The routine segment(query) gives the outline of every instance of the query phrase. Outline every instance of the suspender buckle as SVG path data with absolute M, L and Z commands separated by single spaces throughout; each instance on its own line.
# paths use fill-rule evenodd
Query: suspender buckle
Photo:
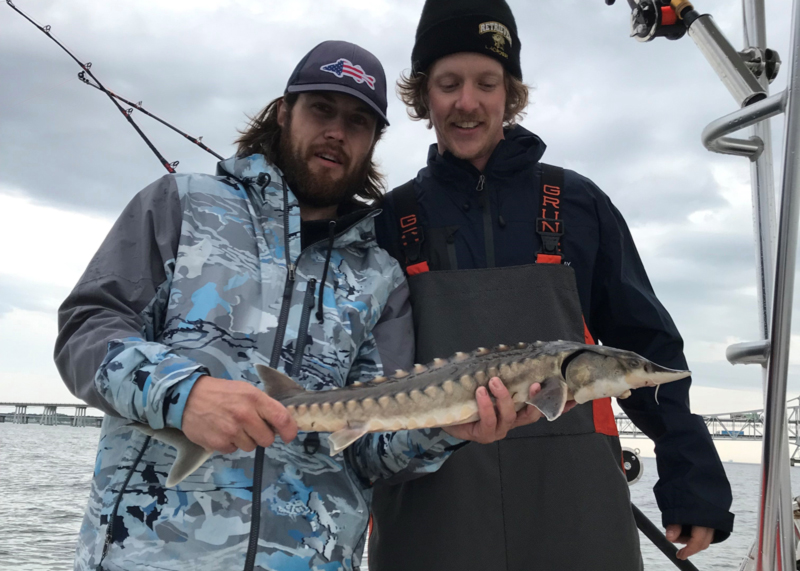
M 537 232 L 541 238 L 542 244 L 541 253 L 548 255 L 554 255 L 562 257 L 559 245 L 560 240 L 564 233 L 564 223 L 562 219 L 541 218 L 537 218 Z

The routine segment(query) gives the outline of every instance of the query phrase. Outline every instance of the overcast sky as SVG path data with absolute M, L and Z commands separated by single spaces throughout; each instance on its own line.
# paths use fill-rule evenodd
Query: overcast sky
M 540 135 L 549 147 L 544 160 L 582 172 L 605 190 L 628 220 L 656 291 L 681 329 L 697 389 L 692 395 L 695 412 L 719 412 L 761 407 L 761 375 L 759 367 L 729 366 L 723 356 L 727 344 L 757 338 L 754 255 L 748 160 L 708 153 L 699 142 L 703 126 L 738 107 L 688 36 L 674 43 L 662 39 L 642 45 L 629 37 L 629 10 L 624 0 L 609 8 L 602 0 L 510 0 L 520 31 L 524 80 L 534 88 L 524 126 Z M 77 81 L 78 66 L 48 38 L 3 3 L 0 7 L 0 256 L 0 401 L 73 401 L 52 364 L 57 307 L 71 289 L 117 215 L 136 192 L 166 172 L 105 95 Z M 360 44 L 381 58 L 391 83 L 407 67 L 422 0 L 236 1 L 215 0 L 115 2 L 16 0 L 17 6 L 45 26 L 83 61 L 92 61 L 94 74 L 110 89 L 144 106 L 227 156 L 233 153 L 232 142 L 248 118 L 281 92 L 298 59 L 321 40 L 342 39 Z M 407 181 L 423 165 L 433 132 L 407 118 L 401 102 L 390 93 L 389 116 L 392 125 L 376 153 L 392 187 Z M 213 172 L 217 160 L 143 115 L 133 116 L 169 161 L 180 160 L 179 171 Z M 710 13 L 737 49 L 742 47 L 741 5 L 731 0 L 697 0 L 698 10 Z M 788 53 L 790 0 L 768 1 L 768 44 L 785 57 Z M 800 393 L 800 352 L 794 351 L 789 397 Z M 783 120 L 772 120 L 777 145 L 782 142 Z M 786 70 L 770 88 L 774 92 L 785 88 Z M 776 153 L 776 170 L 783 154 Z

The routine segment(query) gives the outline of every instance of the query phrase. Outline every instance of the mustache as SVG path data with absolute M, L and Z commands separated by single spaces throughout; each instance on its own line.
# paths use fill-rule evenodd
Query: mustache
M 448 122 L 454 123 L 463 122 L 486 122 L 484 116 L 477 114 L 467 114 L 455 113 L 448 117 Z

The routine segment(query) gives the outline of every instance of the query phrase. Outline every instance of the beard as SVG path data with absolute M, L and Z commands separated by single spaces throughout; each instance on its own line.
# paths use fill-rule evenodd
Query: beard
M 280 136 L 280 166 L 291 189 L 301 204 L 315 208 L 322 208 L 338 205 L 349 201 L 360 191 L 364 190 L 372 158 L 372 149 L 356 168 L 351 167 L 351 159 L 339 151 L 338 155 L 342 157 L 345 175 L 336 180 L 327 173 L 314 173 L 309 168 L 309 162 L 316 154 L 332 147 L 324 145 L 317 145 L 309 148 L 305 154 L 294 144 L 291 134 L 291 124 L 287 123 Z

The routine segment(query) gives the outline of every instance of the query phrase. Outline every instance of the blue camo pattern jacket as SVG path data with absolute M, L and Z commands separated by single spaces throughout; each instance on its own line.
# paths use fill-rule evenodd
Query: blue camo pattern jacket
M 387 370 L 408 367 L 413 358 L 413 334 L 407 284 L 397 263 L 374 242 L 374 211 L 356 218 L 350 227 L 335 235 L 323 297 L 323 323 L 302 310 L 317 293 L 329 244 L 318 243 L 301 250 L 299 205 L 279 172 L 260 155 L 221 161 L 216 175 L 168 175 L 141 191 L 128 205 L 59 312 L 59 334 L 54 355 L 61 375 L 73 394 L 105 412 L 88 506 L 80 533 L 75 564 L 76 570 L 231 570 L 244 568 L 253 510 L 261 510 L 255 569 L 358 569 L 369 516 L 372 483 L 379 479 L 399 480 L 435 471 L 460 441 L 439 430 L 370 434 L 359 440 L 345 455 L 329 456 L 325 434 L 316 453 L 305 452 L 303 434 L 289 444 L 279 440 L 266 449 L 260 506 L 252 506 L 254 453 L 214 454 L 200 469 L 174 489 L 163 486 L 174 457 L 174 448 L 147 438 L 128 424 L 132 420 L 157 428 L 181 428 L 183 408 L 194 382 L 204 374 L 261 385 L 254 364 L 269 364 L 281 314 L 289 262 L 297 267 L 278 367 L 308 390 L 326 390 L 369 379 Z M 302 355 L 296 354 L 302 319 L 309 335 Z

